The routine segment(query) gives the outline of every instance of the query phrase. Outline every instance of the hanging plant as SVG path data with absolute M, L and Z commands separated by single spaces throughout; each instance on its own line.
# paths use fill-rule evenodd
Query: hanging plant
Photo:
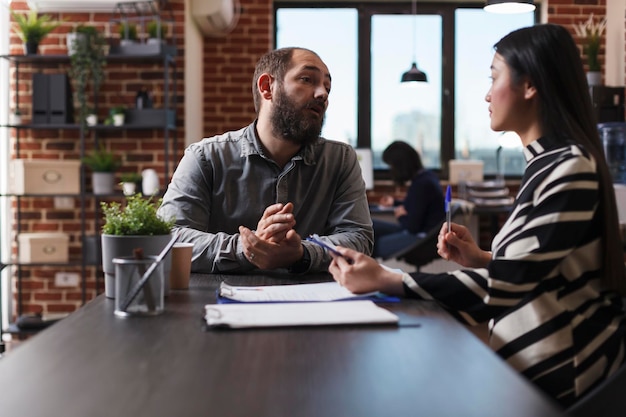
M 90 112 L 90 106 L 88 105 L 87 90 L 90 83 L 92 87 L 91 90 L 95 97 L 104 79 L 104 68 L 106 64 L 105 48 L 106 42 L 105 38 L 96 28 L 89 26 L 80 27 L 80 33 L 84 35 L 81 39 L 76 39 L 73 45 L 74 53 L 70 56 L 71 62 L 70 75 L 74 82 L 74 89 L 79 107 L 79 120 L 82 125 L 86 124 L 86 119 Z

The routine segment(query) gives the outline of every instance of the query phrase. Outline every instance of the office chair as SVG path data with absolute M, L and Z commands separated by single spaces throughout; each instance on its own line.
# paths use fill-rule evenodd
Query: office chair
M 438 236 L 442 223 L 439 223 L 428 231 L 423 237 L 419 237 L 412 245 L 386 257 L 382 260 L 395 259 L 414 266 L 417 272 L 423 266 L 439 258 L 436 248 Z M 463 207 L 462 204 L 453 202 L 451 205 L 451 218 L 454 219 L 455 215 L 460 212 Z
M 622 366 L 613 374 L 567 410 L 567 415 L 571 417 L 624 417 L 626 414 L 626 365 L 622 363 Z

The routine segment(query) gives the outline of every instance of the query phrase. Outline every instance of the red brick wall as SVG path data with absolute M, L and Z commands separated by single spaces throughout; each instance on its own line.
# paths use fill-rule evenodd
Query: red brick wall
M 204 53 L 204 135 L 210 136 L 230 130 L 236 130 L 252 122 L 256 116 L 252 99 L 251 84 L 255 65 L 260 56 L 270 50 L 273 46 L 273 7 L 270 0 L 241 0 L 242 11 L 238 23 L 234 30 L 225 37 L 215 38 L 205 38 Z
M 251 122 L 255 117 L 251 93 L 251 78 L 257 58 L 273 46 L 273 5 L 269 0 L 241 0 L 242 12 L 237 26 L 226 37 L 204 38 L 204 82 L 201 87 L 204 93 L 203 134 L 207 136 L 239 128 Z M 26 269 L 22 285 L 24 311 L 63 312 L 72 311 L 81 305 L 80 288 L 60 289 L 54 287 L 54 268 L 32 268 Z M 162 173 L 163 149 L 162 131 L 108 132 L 104 140 L 107 146 L 124 155 L 124 169 L 133 170 L 153 168 Z M 145 82 L 152 82 L 158 87 L 162 74 L 159 65 L 108 65 L 106 83 L 102 86 L 100 119 L 104 117 L 108 108 L 121 103 L 132 105 L 136 89 Z M 72 234 L 71 253 L 77 257 L 81 252 L 78 231 L 80 227 L 78 210 L 61 211 L 52 209 L 52 199 L 23 199 L 22 228 L 27 231 L 63 231 Z M 74 159 L 79 155 L 77 131 L 38 130 L 21 132 L 20 157 Z M 548 18 L 550 22 L 562 24 L 570 28 L 573 35 L 573 25 L 584 21 L 592 11 L 597 17 L 605 15 L 605 1 L 550 0 Z M 109 23 L 110 15 L 106 14 L 61 14 L 52 16 L 69 21 L 47 38 L 40 47 L 40 54 L 66 54 L 65 35 L 73 26 L 68 22 L 89 21 L 97 24 L 109 33 L 116 33 Z M 171 0 L 175 15 L 178 52 L 177 62 L 179 71 L 178 134 L 179 148 L 173 153 L 172 160 L 177 161 L 182 154 L 182 145 L 184 141 L 183 66 L 183 22 L 184 0 Z M 30 114 L 30 78 L 33 71 L 23 70 L 20 79 L 20 107 L 26 109 L 26 120 Z M 95 296 L 95 270 L 89 270 L 87 300 Z M 95 234 L 92 221 L 94 200 L 88 199 L 90 206 L 88 213 L 88 234 Z M 11 53 L 22 53 L 21 42 L 14 34 L 11 39 Z M 26 1 L 14 1 L 10 4 L 14 9 L 27 10 Z M 46 71 L 58 71 L 56 66 Z M 159 104 L 159 90 L 155 87 Z M 161 183 L 168 182 L 162 175 Z M 603 51 L 600 62 L 604 62 Z
M 145 85 L 154 97 L 155 107 L 163 106 L 163 65 L 136 62 L 128 63 L 115 63 L 109 62 L 106 67 L 106 76 L 98 97 L 99 117 L 100 123 L 106 118 L 111 107 L 122 104 L 132 109 L 136 92 Z M 124 171 L 139 171 L 151 167 L 159 172 L 162 185 L 168 182 L 163 169 L 164 152 L 164 131 L 157 129 L 147 130 L 118 130 L 99 133 L 99 140 L 121 157 Z M 23 312 L 71 312 L 82 305 L 81 287 L 69 288 L 57 288 L 54 284 L 54 274 L 60 271 L 81 272 L 80 267 L 66 268 L 22 268 L 22 298 Z M 70 234 L 70 257 L 79 260 L 82 252 L 80 237 L 80 199 L 74 199 L 75 210 L 54 210 L 52 198 L 22 198 L 21 203 L 21 232 L 58 231 Z M 80 159 L 80 143 L 78 130 L 19 130 L 19 158 L 48 159 Z M 75 24 L 70 22 L 88 22 L 96 26 L 109 36 L 118 37 L 116 26 L 110 22 L 112 13 L 51 14 L 55 20 L 66 20 L 63 24 L 47 37 L 39 47 L 39 54 L 66 54 L 66 33 L 72 30 Z M 184 0 L 170 0 L 175 22 L 174 30 L 178 51 L 176 60 L 178 72 L 177 82 L 178 102 L 170 104 L 177 107 L 178 126 L 177 131 L 177 149 L 170 148 L 170 170 L 182 155 L 184 140 L 183 76 L 184 50 L 183 38 Z M 25 124 L 31 120 L 31 79 L 34 72 L 58 73 L 67 71 L 68 65 L 33 66 L 21 63 L 19 81 L 16 88 L 14 66 L 10 70 L 10 80 L 13 93 L 18 87 L 20 106 Z M 98 293 L 103 291 L 101 273 L 92 268 L 87 269 L 87 301 L 96 295 L 96 273 L 100 274 Z M 95 199 L 87 197 L 87 234 L 95 235 L 94 213 Z M 10 54 L 22 54 L 22 41 L 12 33 Z M 26 1 L 13 1 L 11 7 L 15 10 L 27 10 Z M 93 149 L 95 137 L 88 135 L 85 142 L 87 151 Z M 12 156 L 17 157 L 15 136 L 17 131 L 12 131 Z M 15 101 L 15 95 L 11 94 L 11 109 Z M 18 282 L 13 279 L 14 295 Z
M 582 55 L 582 47 L 581 40 L 576 35 L 574 31 L 574 26 L 587 20 L 590 14 L 593 13 L 596 19 L 600 19 L 606 15 L 606 0 L 548 0 L 548 22 L 558 24 L 568 28 L 578 44 Z M 600 64 L 604 67 L 605 59 L 605 50 L 606 46 L 603 40 L 600 50 L 599 59 Z M 587 64 L 585 55 L 583 59 L 586 68 Z

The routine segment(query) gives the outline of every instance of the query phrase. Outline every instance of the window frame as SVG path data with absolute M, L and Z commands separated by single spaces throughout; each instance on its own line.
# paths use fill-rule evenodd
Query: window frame
M 371 80 L 372 76 L 371 59 L 371 20 L 373 15 L 381 14 L 394 15 L 413 15 L 412 2 L 379 3 L 375 2 L 356 3 L 352 2 L 330 2 L 274 1 L 274 21 L 277 21 L 277 10 L 283 8 L 351 8 L 357 10 L 358 18 L 358 44 L 357 65 L 358 70 L 357 92 L 359 99 L 357 103 L 357 148 L 371 148 L 371 116 L 372 100 Z M 483 8 L 483 3 L 466 2 L 452 3 L 417 2 L 416 15 L 440 15 L 442 20 L 442 63 L 440 164 L 441 168 L 433 170 L 442 178 L 448 178 L 448 161 L 455 158 L 455 42 L 456 10 L 460 8 Z M 375 180 L 390 179 L 389 171 L 385 169 L 375 169 Z M 534 12 L 534 21 L 538 21 L 540 14 L 540 4 Z M 277 25 L 274 25 L 274 47 L 276 47 Z M 408 53 L 407 63 L 411 58 Z

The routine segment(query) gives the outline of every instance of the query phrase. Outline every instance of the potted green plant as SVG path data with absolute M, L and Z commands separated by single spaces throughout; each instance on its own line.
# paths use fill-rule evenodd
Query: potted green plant
M 105 275 L 105 293 L 107 298 L 115 298 L 115 270 L 113 262 L 113 258 L 133 256 L 135 249 L 141 248 L 145 256 L 157 256 L 170 240 L 172 229 L 174 225 L 174 219 L 163 219 L 158 216 L 157 210 L 161 203 L 162 199 L 144 198 L 142 194 L 138 193 L 127 197 L 124 205 L 118 201 L 108 202 L 102 202 L 100 206 L 104 216 L 101 239 L 102 247 L 102 262 Z M 171 268 L 171 257 L 169 254 L 164 260 L 165 294 L 169 292 L 169 272 Z
M 121 105 L 119 106 L 115 106 L 111 108 L 109 113 L 110 117 L 110 122 L 115 126 L 121 126 L 124 124 L 125 120 L 126 107 Z
M 106 150 L 106 148 L 102 144 L 97 148 L 83 158 L 82 161 L 92 172 L 92 185 L 94 194 L 98 195 L 109 194 L 113 193 L 114 189 L 114 172 L 118 169 L 122 162 L 111 152 Z
M 9 124 L 14 126 L 23 124 L 22 123 L 22 115 L 20 110 L 16 108 L 9 116 Z
M 25 50 L 25 54 L 37 54 L 39 44 L 46 36 L 60 25 L 60 23 L 52 21 L 52 17 L 46 14 L 40 15 L 32 8 L 27 14 L 19 14 L 11 10 L 11 16 L 15 22 L 14 31 L 24 43 Z
M 146 25 L 146 29 L 148 36 L 148 43 L 158 43 L 162 42 L 163 38 L 163 28 L 161 20 L 150 20 Z
M 122 22 L 118 28 L 118 32 L 120 36 L 120 44 L 122 46 L 131 44 L 136 43 L 138 38 L 137 33 L 137 29 L 136 24 L 132 23 L 125 21 L 127 22 Z
M 135 194 L 136 190 L 140 185 L 142 180 L 142 176 L 140 173 L 133 171 L 129 172 L 123 172 L 121 175 L 121 180 L 120 184 L 121 184 L 124 195 L 131 195 Z
M 574 25 L 575 32 L 581 39 L 583 43 L 583 53 L 587 56 L 588 70 L 587 77 L 589 85 L 601 85 L 601 66 L 599 60 L 599 54 L 603 35 L 605 31 L 607 22 L 606 17 L 601 19 L 595 24 L 593 12 L 585 22 Z
M 97 115 L 95 109 L 91 107 L 88 107 L 87 114 L 86 118 L 85 116 L 85 121 L 88 126 L 96 126 L 98 121 Z
M 87 121 L 87 117 L 90 113 L 90 108 L 88 104 L 88 88 L 91 84 L 91 91 L 94 97 L 99 90 L 105 76 L 104 69 L 106 65 L 106 54 L 105 52 L 106 40 L 102 34 L 94 27 L 90 26 L 80 26 L 76 28 L 76 33 L 80 33 L 81 37 L 74 40 L 72 44 L 72 53 L 70 58 L 71 64 L 69 72 L 74 84 L 75 97 L 78 104 L 78 119 L 83 126 Z

